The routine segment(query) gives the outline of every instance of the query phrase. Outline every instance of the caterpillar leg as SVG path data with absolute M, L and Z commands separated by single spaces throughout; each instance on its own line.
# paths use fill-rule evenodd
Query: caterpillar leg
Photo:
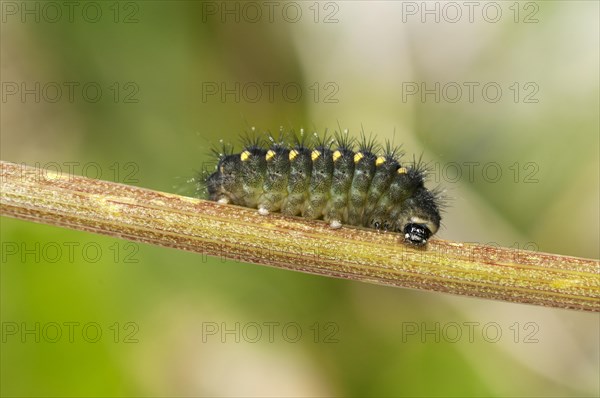
M 342 227 L 342 222 L 340 220 L 334 219 L 330 221 L 330 227 L 333 229 L 338 229 Z
M 258 209 L 258 211 L 259 215 L 264 216 L 268 215 L 270 213 L 268 209 L 267 208 L 263 206 L 259 206 Z
M 230 202 L 229 198 L 225 197 L 223 197 L 219 199 L 218 198 L 217 203 L 222 204 L 229 204 Z

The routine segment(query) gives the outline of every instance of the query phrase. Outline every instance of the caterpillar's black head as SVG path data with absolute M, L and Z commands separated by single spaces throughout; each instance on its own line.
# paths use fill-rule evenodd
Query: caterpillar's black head
M 416 246 L 420 246 L 425 245 L 428 239 L 432 234 L 429 228 L 425 224 L 413 223 L 407 223 L 404 228 L 404 237 L 407 242 Z
M 407 243 L 417 246 L 421 246 L 425 245 L 430 237 L 438 231 L 440 224 L 441 218 L 435 193 L 422 188 L 417 192 L 414 197 L 407 199 L 404 204 L 405 210 L 397 221 L 396 230 L 404 235 L 404 238 Z

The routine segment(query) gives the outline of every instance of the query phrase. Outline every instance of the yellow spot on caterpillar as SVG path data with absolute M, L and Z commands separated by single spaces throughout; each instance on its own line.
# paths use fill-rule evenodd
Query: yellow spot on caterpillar
M 295 150 L 291 150 L 289 154 L 289 159 L 290 161 L 295 159 L 299 153 L 298 151 L 294 149 Z
M 398 174 L 405 174 L 407 173 L 407 169 L 404 167 L 400 167 L 397 171 Z
M 314 161 L 319 158 L 319 157 L 321 154 L 321 152 L 317 150 L 313 150 L 311 154 L 311 158 L 313 162 Z
M 333 160 L 334 162 L 342 156 L 341 152 L 338 150 L 336 150 L 333 154 Z
M 242 162 L 244 162 L 248 160 L 250 158 L 251 154 L 250 152 L 246 150 L 240 154 L 240 158 Z
M 357 152 L 354 157 L 354 162 L 357 163 L 365 156 L 360 152 Z
M 266 160 L 268 161 L 272 159 L 276 154 L 273 150 L 269 150 L 266 154 Z
M 220 166 L 219 171 L 221 173 L 225 172 L 224 171 L 224 167 L 222 166 Z
M 385 164 L 386 160 L 385 157 L 381 156 L 376 159 L 376 166 L 381 166 L 384 162 Z

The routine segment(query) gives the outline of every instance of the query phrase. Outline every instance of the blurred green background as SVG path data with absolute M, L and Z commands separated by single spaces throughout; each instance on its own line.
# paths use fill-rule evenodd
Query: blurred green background
M 195 187 L 188 180 L 213 164 L 209 148 L 220 139 L 237 144 L 239 135 L 254 126 L 258 130 L 348 128 L 353 136 L 364 130 L 403 145 L 408 160 L 420 155 L 432 165 L 431 186 L 442 185 L 450 199 L 439 237 L 592 258 L 599 258 L 599 2 L 581 1 L 466 3 L 420 2 L 122 2 L 3 2 L 1 31 L 1 159 L 52 168 L 153 189 L 192 195 Z M 144 245 L 2 217 L 0 390 L 6 396 L 599 396 L 599 315 L 451 296 L 330 279 Z

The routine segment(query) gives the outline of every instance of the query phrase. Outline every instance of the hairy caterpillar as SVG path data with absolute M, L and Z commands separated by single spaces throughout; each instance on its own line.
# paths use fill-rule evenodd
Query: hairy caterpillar
M 387 142 L 384 150 L 371 139 L 362 134 L 360 140 L 349 139 L 346 131 L 335 134 L 335 139 L 319 138 L 315 133 L 313 143 L 305 143 L 306 137 L 301 129 L 300 137 L 292 134 L 291 144 L 280 135 L 278 139 L 269 134 L 266 140 L 246 138 L 242 152 L 234 154 L 225 144 L 221 150 L 213 150 L 219 156 L 216 171 L 204 178 L 202 182 L 210 200 L 255 208 L 262 216 L 272 212 L 328 221 L 333 229 L 346 224 L 402 233 L 406 242 L 416 246 L 425 245 L 430 236 L 437 232 L 441 222 L 439 192 L 428 190 L 424 185 L 424 170 L 419 161 L 406 164 L 400 163 L 401 151 Z

